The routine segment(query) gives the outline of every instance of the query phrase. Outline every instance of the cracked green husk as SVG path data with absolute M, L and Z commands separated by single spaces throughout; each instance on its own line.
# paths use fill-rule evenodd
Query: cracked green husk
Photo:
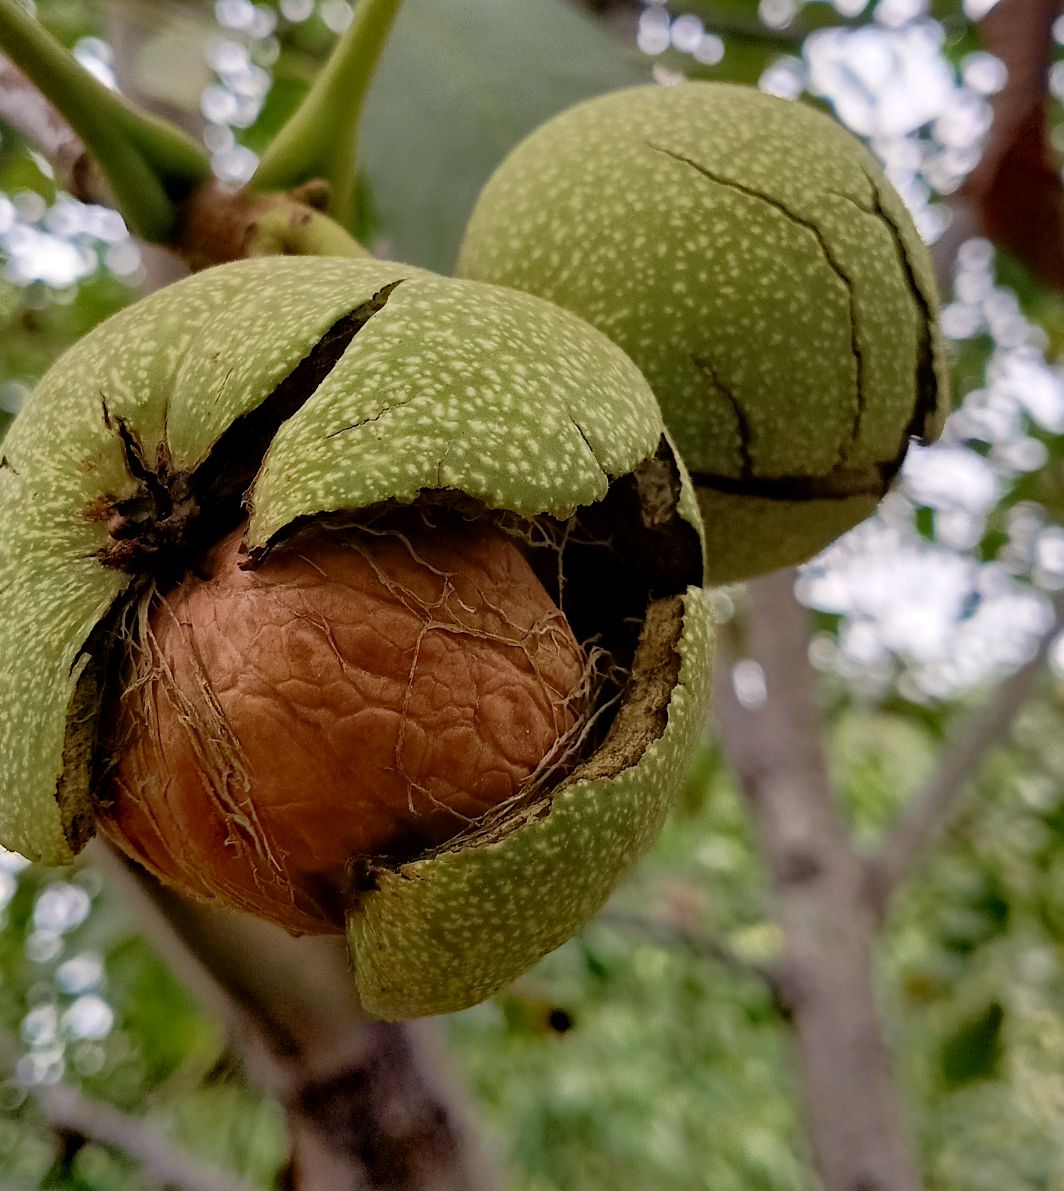
M 706 524 L 708 580 L 724 583 L 804 560 L 872 511 L 902 462 L 910 436 L 934 440 L 946 415 L 946 382 L 931 261 L 900 198 L 865 148 L 833 121 L 811 108 L 737 86 L 691 82 L 677 87 L 636 87 L 582 103 L 542 126 L 515 149 L 486 184 L 470 221 L 458 264 L 459 274 L 538 294 L 581 315 L 621 346 L 647 376 L 698 489 Z
M 131 438 L 147 468 L 182 492 L 214 465 L 213 450 L 230 430 L 256 411 L 345 316 L 358 312 L 358 330 L 325 376 L 273 432 L 247 493 L 249 550 L 261 549 L 306 519 L 448 489 L 522 517 L 560 517 L 602 500 L 612 479 L 626 475 L 658 451 L 663 431 L 660 413 L 644 379 L 621 351 L 577 318 L 532 296 L 375 261 L 275 257 L 241 262 L 198 273 L 112 318 L 64 355 L 43 379 L 1 447 L 0 467 L 0 843 L 44 863 L 67 863 L 92 834 L 96 736 L 103 676 L 115 667 L 118 644 L 106 630 L 141 578 L 110 532 L 115 504 L 142 500 L 144 489 L 128 465 Z M 601 768 L 611 739 L 555 791 L 542 794 L 514 820 L 396 869 L 380 866 L 349 914 L 348 931 L 359 985 L 369 1010 L 393 1018 L 458 1008 L 492 993 L 578 929 L 653 837 L 699 731 L 708 686 L 710 621 L 701 589 L 675 594 L 676 638 L 668 645 L 679 666 L 657 736 L 613 774 Z M 676 515 L 697 528 L 697 509 L 682 466 Z

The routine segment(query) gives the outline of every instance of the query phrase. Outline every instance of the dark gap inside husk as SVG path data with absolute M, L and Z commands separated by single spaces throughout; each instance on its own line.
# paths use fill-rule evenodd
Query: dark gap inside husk
M 683 596 L 675 594 L 650 601 L 624 677 L 623 687 L 615 693 L 609 715 L 600 726 L 593 747 L 586 748 L 581 758 L 575 758 L 565 779 L 547 790 L 531 788 L 511 803 L 496 808 L 465 833 L 432 852 L 495 841 L 523 824 L 550 814 L 552 796 L 576 781 L 594 781 L 614 778 L 637 763 L 654 741 L 661 737 L 667 725 L 669 703 L 678 681 L 681 664 L 679 643 L 683 627 Z M 372 865 L 362 873 L 372 875 Z
M 682 626 L 681 593 L 701 580 L 701 551 L 697 530 L 680 515 L 681 475 L 671 449 L 663 439 L 657 452 L 625 476 L 614 479 L 603 499 L 565 519 L 542 516 L 527 519 L 489 508 L 469 497 L 451 490 L 425 492 L 410 505 L 392 501 L 350 513 L 305 518 L 274 540 L 252 570 L 260 570 L 290 554 L 310 556 L 325 536 L 345 549 L 362 551 L 383 537 L 410 543 L 411 530 L 449 537 L 487 525 L 503 532 L 530 567 L 581 648 L 584 672 L 576 686 L 556 689 L 565 729 L 537 767 L 503 800 L 467 819 L 455 810 L 446 834 L 428 835 L 427 820 L 408 822 L 383 849 L 349 856 L 346 868 L 304 873 L 288 886 L 298 921 L 289 929 L 312 929 L 304 915 L 317 906 L 318 922 L 340 926 L 353 898 L 373 884 L 381 868 L 396 868 L 437 851 L 503 835 L 532 818 L 549 814 L 554 794 L 578 776 L 606 778 L 634 765 L 665 728 L 668 704 L 679 673 L 678 642 Z M 107 693 L 105 734 L 97 751 L 95 784 L 99 810 L 114 823 L 111 760 L 126 748 L 114 710 L 122 689 L 146 682 L 146 667 L 159 675 L 149 623 L 152 603 L 166 597 L 166 589 L 156 584 L 128 609 L 118 631 L 125 665 Z M 254 910 L 232 883 L 224 887 L 230 900 Z M 207 725 L 205 740 L 223 737 L 225 724 Z M 213 574 L 214 558 L 209 554 L 200 560 L 206 574 Z M 479 639 L 493 636 L 485 621 L 475 629 Z M 394 763 L 401 772 L 403 756 L 397 750 Z M 404 598 L 420 599 L 404 588 Z
M 820 500 L 844 500 L 860 496 L 883 497 L 904 457 L 909 442 L 906 436 L 899 456 L 885 463 L 879 463 L 860 468 L 848 468 L 841 465 L 820 476 L 749 476 L 738 478 L 708 472 L 694 471 L 690 472 L 693 483 L 698 487 L 729 494 L 782 502 L 802 502 Z

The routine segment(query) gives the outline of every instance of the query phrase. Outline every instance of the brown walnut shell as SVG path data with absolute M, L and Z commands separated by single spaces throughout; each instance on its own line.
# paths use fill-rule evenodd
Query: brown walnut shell
M 540 769 L 557 779 L 578 724 L 586 687 L 584 654 L 568 624 L 509 535 L 490 524 L 451 518 L 429 520 L 410 509 L 391 526 L 312 531 L 288 543 L 256 569 L 241 569 L 241 526 L 210 552 L 203 575 L 187 577 L 172 593 L 146 596 L 140 615 L 142 630 L 121 691 L 110 709 L 113 767 L 97 822 L 112 840 L 165 881 L 194 896 L 224 899 L 297 932 L 340 931 L 359 860 L 409 857 L 452 837 L 490 810 L 513 798 Z

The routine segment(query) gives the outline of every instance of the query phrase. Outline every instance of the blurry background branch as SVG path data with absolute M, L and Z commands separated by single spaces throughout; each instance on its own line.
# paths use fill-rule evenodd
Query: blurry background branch
M 868 861 L 872 893 L 882 912 L 896 887 L 911 874 L 937 836 L 946 826 L 969 782 L 977 773 L 987 754 L 1007 741 L 1008 734 L 1040 678 L 1045 674 L 1051 650 L 1064 628 L 1064 591 L 1053 593 L 1051 621 L 1036 646 L 1031 658 L 998 686 L 984 706 L 962 720 L 946 742 L 931 778 L 912 798 L 896 825 L 887 835 L 877 854 Z
M 872 985 L 875 916 L 866 893 L 863 867 L 841 823 L 829 784 L 813 669 L 809 663 L 810 616 L 794 597 L 794 571 L 784 570 L 750 582 L 746 624 L 750 657 L 764 672 L 765 696 L 760 706 L 748 707 L 739 702 L 732 679 L 733 659 L 725 646 L 719 662 L 716 703 L 724 747 L 748 804 L 772 878 L 783 939 L 780 978 L 795 1030 L 799 1084 L 816 1167 L 828 1190 L 913 1191 L 921 1185 Z
M 66 121 L 21 71 L 5 56 L 0 53 L 0 121 L 8 125 L 36 146 L 53 168 L 58 183 L 75 197 L 87 202 L 110 203 L 110 195 L 102 176 L 80 140 Z
M 179 1191 L 255 1191 L 250 1184 L 201 1164 L 175 1147 L 147 1121 L 121 1112 L 110 1105 L 90 1098 L 63 1083 L 26 1085 L 26 1090 L 42 1114 L 53 1127 L 114 1149 L 135 1161 L 148 1178 Z M 14 1073 L 21 1052 L 14 1040 L 0 1033 L 0 1064 Z
M 1064 290 L 1064 189 L 1057 155 L 1048 139 L 1049 72 L 1054 50 L 1053 24 L 1061 12 L 1061 0 L 999 0 L 979 23 L 980 36 L 987 50 L 1001 60 L 1007 69 L 1007 82 L 993 99 L 993 122 L 979 162 L 969 176 L 955 204 L 961 209 L 971 207 L 980 231 L 1019 259 L 1048 287 Z

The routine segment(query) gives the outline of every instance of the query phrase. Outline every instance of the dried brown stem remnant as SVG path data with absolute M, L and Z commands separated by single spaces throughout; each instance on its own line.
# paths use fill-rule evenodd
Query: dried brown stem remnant
M 172 592 L 144 597 L 133 629 L 132 660 L 110 712 L 110 754 L 115 758 L 99 809 L 101 829 L 160 878 L 200 898 L 222 897 L 301 933 L 342 928 L 344 903 L 359 858 L 407 857 L 454 837 L 489 810 L 512 799 L 546 770 L 562 768 L 583 720 L 589 676 L 584 650 L 510 535 L 489 523 L 411 512 L 370 527 L 318 530 L 294 539 L 255 569 L 241 569 L 240 529 L 210 551 L 201 577 L 189 576 Z

